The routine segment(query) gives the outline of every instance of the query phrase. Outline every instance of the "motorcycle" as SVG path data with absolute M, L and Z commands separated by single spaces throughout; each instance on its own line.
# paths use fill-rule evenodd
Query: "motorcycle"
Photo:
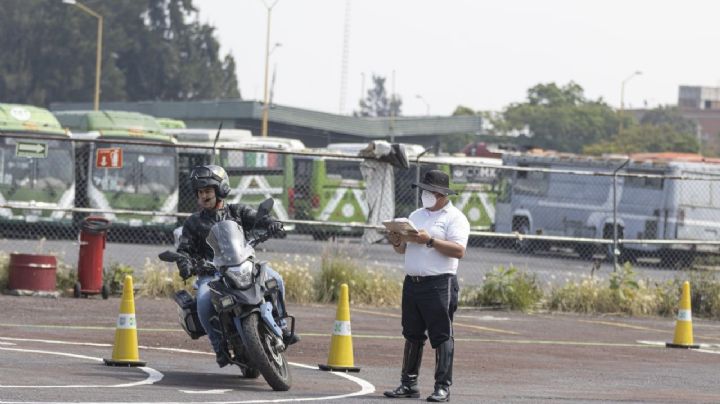
M 287 391 L 291 386 L 291 375 L 285 355 L 286 346 L 282 337 L 281 320 L 288 321 L 291 334 L 295 333 L 295 318 L 291 316 L 280 317 L 278 307 L 280 289 L 277 281 L 266 273 L 267 262 L 256 261 L 254 247 L 268 239 L 271 235 L 251 229 L 250 238 L 246 239 L 244 229 L 236 221 L 224 220 L 213 225 L 206 240 L 214 252 L 213 262 L 190 259 L 196 272 L 215 268 L 219 274 L 219 279 L 209 282 L 212 304 L 218 314 L 209 320 L 215 329 L 219 330 L 222 337 L 222 348 L 232 364 L 239 366 L 246 378 L 257 378 L 261 374 L 275 391 Z M 180 324 L 192 339 L 196 339 L 206 334 L 198 317 L 195 297 L 183 290 L 176 293 L 175 300 L 179 307 L 178 311 Z M 163 262 L 176 262 L 190 258 L 177 252 L 165 251 L 158 256 Z M 267 199 L 259 205 L 256 222 L 270 214 L 274 199 Z

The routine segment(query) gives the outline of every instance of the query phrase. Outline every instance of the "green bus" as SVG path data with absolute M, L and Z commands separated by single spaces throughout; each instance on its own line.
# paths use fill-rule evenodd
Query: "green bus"
M 176 119 L 170 118 L 156 118 L 157 123 L 164 129 L 185 129 L 186 125 L 184 121 Z
M 325 151 L 344 153 L 347 157 L 305 156 L 296 156 L 294 160 L 295 187 L 289 191 L 291 211 L 295 219 L 347 223 L 366 223 L 368 219 L 368 208 L 365 195 L 365 185 L 360 169 L 360 161 L 356 154 L 368 144 L 330 144 Z M 436 169 L 449 173 L 452 187 L 458 194 L 450 198 L 454 204 L 465 213 L 469 220 L 473 231 L 488 231 L 494 228 L 494 208 L 496 201 L 496 168 L 502 165 L 502 159 L 464 156 L 423 156 L 417 162 L 417 157 L 425 150 L 419 145 L 404 145 L 411 168 L 394 170 L 395 198 L 395 217 L 406 217 L 418 207 L 418 193 L 410 186 L 429 170 Z M 345 235 L 356 236 L 362 234 L 364 229 L 350 226 L 306 226 L 298 227 L 300 232 L 312 234 L 315 239 L 325 239 L 334 235 Z
M 225 169 L 230 179 L 231 192 L 226 200 L 230 203 L 238 203 L 254 206 L 268 198 L 273 198 L 276 202 L 273 207 L 275 216 L 282 221 L 289 219 L 288 208 L 289 200 L 287 190 L 293 188 L 293 175 L 292 156 L 272 151 L 297 151 L 306 149 L 300 140 L 275 137 L 253 137 L 250 131 L 237 129 L 223 129 L 218 133 L 218 129 L 172 129 L 165 132 L 173 135 L 178 142 L 180 165 L 181 212 L 192 212 L 196 210 L 196 199 L 187 176 L 194 166 L 208 164 L 217 164 Z M 214 157 L 211 147 L 214 143 L 216 149 Z M 185 147 L 193 145 L 204 146 L 204 148 Z M 292 230 L 294 226 L 286 225 L 286 230 Z M 254 149 L 253 151 L 242 149 Z
M 22 206 L 22 208 L 0 207 L 0 234 L 5 237 L 22 237 L 41 234 L 46 237 L 72 238 L 75 232 L 69 231 L 72 223 L 71 213 L 58 210 L 45 210 L 37 208 L 72 208 L 75 196 L 75 183 L 73 165 L 73 147 L 68 134 L 53 115 L 46 109 L 25 105 L 0 103 L 0 205 Z M 38 227 L 54 230 L 38 232 Z
M 163 132 L 161 127 L 153 117 L 135 112 L 113 111 L 59 111 L 54 114 L 65 128 L 71 130 L 73 139 L 82 140 L 102 140 L 108 142 L 76 142 L 76 169 L 78 173 L 75 206 L 102 210 L 101 215 L 111 221 L 113 230 L 107 235 L 110 240 L 124 242 L 172 242 L 172 232 L 177 222 L 176 216 L 178 201 L 178 174 L 177 153 L 174 139 Z M 114 213 L 110 210 L 145 211 L 159 212 L 157 215 L 142 215 L 130 213 Z M 143 144 L 133 144 L 125 142 L 143 142 Z M 160 215 L 167 212 L 168 216 Z
M 497 197 L 497 183 L 498 167 L 502 166 L 502 158 L 455 156 L 430 156 L 420 159 L 425 169 L 435 168 L 445 172 L 450 176 L 451 188 L 458 193 L 450 198 L 454 205 L 464 213 L 468 219 L 472 231 L 494 231 L 495 209 Z

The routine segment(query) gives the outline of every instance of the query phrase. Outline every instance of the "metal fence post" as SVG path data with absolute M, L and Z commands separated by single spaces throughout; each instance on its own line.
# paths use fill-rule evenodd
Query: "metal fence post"
M 626 161 L 613 171 L 613 244 L 612 248 L 613 248 L 612 254 L 613 258 L 613 272 L 617 271 L 619 250 L 618 248 L 617 225 L 617 173 L 630 162 L 629 157 Z

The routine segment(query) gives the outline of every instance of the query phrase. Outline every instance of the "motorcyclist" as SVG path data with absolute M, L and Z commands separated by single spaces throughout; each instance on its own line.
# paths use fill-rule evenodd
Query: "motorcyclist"
M 196 195 L 201 210 L 192 214 L 185 222 L 177 251 L 187 257 L 212 262 L 214 253 L 211 247 L 207 244 L 206 239 L 212 226 L 221 220 L 234 220 L 241 224 L 243 229 L 266 228 L 271 236 L 283 232 L 282 223 L 269 217 L 256 218 L 256 211 L 248 206 L 236 204 L 225 204 L 223 200 L 230 194 L 229 176 L 222 167 L 216 165 L 196 166 L 190 174 L 192 188 Z M 216 355 L 217 364 L 222 368 L 231 362 L 221 347 L 221 334 L 211 326 L 210 319 L 217 314 L 212 304 L 208 283 L 217 278 L 218 272 L 210 265 L 203 265 L 199 268 L 194 268 L 189 258 L 177 262 L 181 278 L 186 279 L 193 275 L 193 269 L 197 270 L 197 306 L 199 319 L 209 338 Z M 280 317 L 284 317 L 286 313 L 284 299 L 285 291 L 283 281 L 279 273 L 266 266 L 268 275 L 277 280 L 279 287 L 278 309 Z M 286 322 L 282 320 L 283 338 L 285 345 L 290 345 L 299 341 L 300 337 L 288 330 Z

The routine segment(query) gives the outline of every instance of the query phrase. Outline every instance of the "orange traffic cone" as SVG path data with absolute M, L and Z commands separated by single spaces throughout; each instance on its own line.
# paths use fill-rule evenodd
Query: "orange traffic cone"
M 354 367 L 353 351 L 350 318 L 348 284 L 340 284 L 340 295 L 336 315 L 336 319 L 332 336 L 330 350 L 327 365 L 318 365 L 321 370 L 330 371 L 359 372 L 360 368 Z
M 122 298 L 121 297 L 120 312 L 117 321 L 114 346 L 113 348 L 112 359 L 104 359 L 105 364 L 109 366 L 145 366 L 146 362 L 139 360 L 136 324 L 135 316 L 133 284 L 131 275 L 126 275 L 124 282 Z
M 666 347 L 677 348 L 700 348 L 700 346 L 693 344 L 692 315 L 691 310 L 690 289 L 689 282 L 685 281 L 682 286 L 682 292 L 676 323 L 675 331 L 673 341 L 672 343 L 666 343 Z

